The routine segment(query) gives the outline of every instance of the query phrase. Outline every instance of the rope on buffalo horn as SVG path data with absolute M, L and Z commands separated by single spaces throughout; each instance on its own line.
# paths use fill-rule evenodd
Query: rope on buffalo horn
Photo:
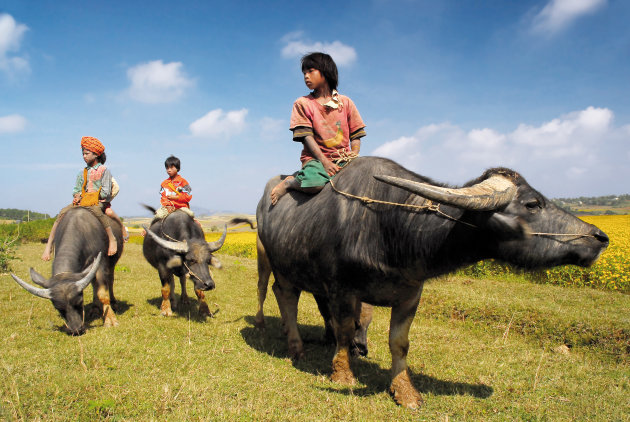
M 478 228 L 478 226 L 471 224 L 451 216 L 445 213 L 439 209 L 440 204 L 427 199 L 426 205 L 405 204 L 379 200 L 363 196 L 359 196 L 342 191 L 335 187 L 332 178 L 329 183 L 334 191 L 340 194 L 360 201 L 366 204 L 375 203 L 410 208 L 420 211 L 432 211 L 449 219 L 474 228 Z M 568 233 L 556 233 L 534 232 L 529 235 L 546 236 L 566 236 L 589 237 L 595 238 L 595 236 L 590 234 Z
M 400 207 L 411 208 L 417 211 L 431 211 L 443 216 L 444 217 L 449 219 L 474 228 L 478 228 L 477 226 L 466 222 L 451 216 L 445 213 L 439 209 L 440 204 L 427 199 L 427 203 L 423 205 L 409 204 L 405 204 L 386 201 L 379 200 L 363 196 L 359 196 L 337 189 L 334 184 L 332 178 L 329 183 L 334 191 L 340 194 L 360 201 L 366 204 L 375 203 Z

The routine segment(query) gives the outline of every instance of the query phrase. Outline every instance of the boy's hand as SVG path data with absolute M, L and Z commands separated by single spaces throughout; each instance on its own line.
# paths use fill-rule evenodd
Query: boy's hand
M 339 167 L 327 158 L 324 157 L 324 160 L 322 160 L 322 164 L 325 170 L 329 176 L 332 176 L 336 174 L 340 169 Z

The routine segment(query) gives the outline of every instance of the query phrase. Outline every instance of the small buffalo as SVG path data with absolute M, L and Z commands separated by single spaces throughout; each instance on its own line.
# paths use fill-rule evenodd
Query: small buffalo
M 212 315 L 205 300 L 204 291 L 215 289 L 215 283 L 207 266 L 211 265 L 217 268 L 221 268 L 221 262 L 212 254 L 222 247 L 227 233 L 227 225 L 222 236 L 217 242 L 206 242 L 203 231 L 199 225 L 187 214 L 181 211 L 174 211 L 163 219 L 156 219 L 146 231 L 143 246 L 143 253 L 148 262 L 157 269 L 162 285 L 161 291 L 162 295 L 161 314 L 165 316 L 172 316 L 172 309 L 176 308 L 174 288 L 174 275 L 179 276 L 182 291 L 180 300 L 185 302 L 188 298 L 186 292 L 186 277 L 188 273 L 194 284 L 194 289 L 199 302 L 199 314 L 205 316 Z M 154 208 L 144 205 L 148 209 L 155 212 Z

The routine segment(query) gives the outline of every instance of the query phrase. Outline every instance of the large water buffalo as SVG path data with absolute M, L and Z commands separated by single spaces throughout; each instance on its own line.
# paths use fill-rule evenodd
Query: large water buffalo
M 55 234 L 54 243 L 55 256 L 52 266 L 52 277 L 48 280 L 33 269 L 30 272 L 32 281 L 42 287 L 38 288 L 23 281 L 12 273 L 12 277 L 25 289 L 36 296 L 49 299 L 65 321 L 65 330 L 71 335 L 82 335 L 85 331 L 83 301 L 83 290 L 91 281 L 93 288 L 93 302 L 102 314 L 104 326 L 108 327 L 118 325 L 114 312 L 111 306 L 115 301 L 113 287 L 115 266 L 123 251 L 122 228 L 119 222 L 111 219 L 111 226 L 119 248 L 114 256 L 107 256 L 109 241 L 101 224 L 93 214 L 79 206 L 67 212 L 60 221 Z
M 356 382 L 350 367 L 349 348 L 354 334 L 356 305 L 359 301 L 392 308 L 389 335 L 389 344 L 392 360 L 390 392 L 397 403 L 412 408 L 417 407 L 423 400 L 410 380 L 406 360 L 409 347 L 408 333 L 419 303 L 424 281 L 480 260 L 492 258 L 527 269 L 569 264 L 587 266 L 593 263 L 608 244 L 608 237 L 597 228 L 558 208 L 530 186 L 520 174 L 507 168 L 494 168 L 460 188 L 446 187 L 414 173 L 387 159 L 374 157 L 361 157 L 351 162 L 319 193 L 313 196 L 291 191 L 272 206 L 269 192 L 281 181 L 279 175 L 269 181 L 257 208 L 258 235 L 276 276 L 278 301 L 287 324 L 290 355 L 298 357 L 304 352 L 297 328 L 297 292 L 305 290 L 328 298 L 337 345 L 332 364 L 332 380 L 346 384 Z
M 174 288 L 174 275 L 179 277 L 182 291 L 180 301 L 187 301 L 186 284 L 187 273 L 194 283 L 194 290 L 199 301 L 199 314 L 206 316 L 211 315 L 203 291 L 215 289 L 215 283 L 207 266 L 212 265 L 220 269 L 222 263 L 212 254 L 221 248 L 225 240 L 227 229 L 226 225 L 223 235 L 217 242 L 206 242 L 203 231 L 199 225 L 187 214 L 181 211 L 175 211 L 163 219 L 156 219 L 149 228 L 145 227 L 146 233 L 143 245 L 143 253 L 148 262 L 157 269 L 162 285 L 162 295 L 161 314 L 165 316 L 172 316 L 172 308 L 176 308 Z M 152 207 L 146 206 L 150 211 L 155 211 Z
M 265 329 L 264 310 L 264 304 L 267 294 L 269 279 L 273 269 L 266 254 L 264 247 L 258 237 L 257 239 L 257 257 L 258 279 L 257 287 L 258 301 L 258 306 L 255 318 L 255 327 Z M 352 340 L 350 351 L 353 356 L 368 356 L 367 331 L 372 319 L 373 309 L 372 305 L 366 303 L 358 302 L 354 311 L 355 325 L 355 334 Z M 325 341 L 329 343 L 334 343 L 335 339 L 329 305 L 326 296 L 318 295 L 314 295 L 318 308 L 324 320 L 325 330 Z M 273 283 L 272 288 L 279 304 L 283 297 L 278 289 L 278 283 Z M 285 322 L 284 307 L 279 305 L 283 322 L 283 328 L 286 334 L 288 330 L 288 326 Z M 296 289 L 295 294 L 299 299 L 301 291 Z M 293 358 L 300 358 L 303 354 L 299 354 Z

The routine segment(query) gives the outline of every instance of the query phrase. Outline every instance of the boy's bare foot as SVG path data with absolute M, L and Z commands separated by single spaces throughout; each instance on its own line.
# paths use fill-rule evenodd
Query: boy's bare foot
M 111 256 L 116 254 L 117 252 L 117 243 L 115 238 L 111 239 L 110 238 L 108 252 L 108 256 Z
M 288 190 L 290 182 L 294 180 L 294 176 L 289 176 L 283 180 L 275 186 L 272 190 L 271 195 L 270 193 L 272 205 L 276 205 L 280 198 L 286 194 Z
M 51 252 L 49 248 L 47 246 L 44 252 L 41 257 L 42 260 L 45 261 L 50 261 L 51 257 Z

